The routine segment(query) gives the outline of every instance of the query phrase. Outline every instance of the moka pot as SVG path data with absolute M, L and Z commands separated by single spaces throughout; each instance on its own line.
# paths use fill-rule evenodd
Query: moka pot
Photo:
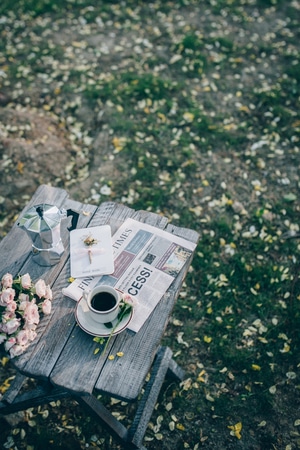
M 39 204 L 29 209 L 18 222 L 17 225 L 26 232 L 32 240 L 32 250 L 33 260 L 38 264 L 42 266 L 52 266 L 58 263 L 64 251 L 64 248 L 61 237 L 61 221 L 69 216 L 72 216 L 72 220 L 71 227 L 68 228 L 69 231 L 76 228 L 79 215 L 76 211 L 71 210 L 59 209 L 55 206 L 47 204 Z

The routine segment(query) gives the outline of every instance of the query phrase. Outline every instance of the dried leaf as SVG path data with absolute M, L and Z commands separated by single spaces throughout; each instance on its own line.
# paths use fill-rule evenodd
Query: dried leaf
M 236 438 L 241 439 L 242 422 L 239 422 L 234 425 L 230 426 L 227 427 L 231 430 L 230 434 L 233 436 L 238 437 Z

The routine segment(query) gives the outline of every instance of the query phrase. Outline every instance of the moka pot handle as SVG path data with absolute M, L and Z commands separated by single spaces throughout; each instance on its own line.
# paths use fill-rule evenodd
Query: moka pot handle
M 77 225 L 79 217 L 79 213 L 70 209 L 68 209 L 67 212 L 67 216 L 72 216 L 71 226 L 69 227 L 68 228 L 69 231 L 71 231 L 77 227 Z

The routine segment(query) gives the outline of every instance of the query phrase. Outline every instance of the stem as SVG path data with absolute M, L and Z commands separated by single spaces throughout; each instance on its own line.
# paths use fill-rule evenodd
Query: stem
M 125 304 L 122 308 L 121 311 L 118 316 L 118 319 L 116 324 L 111 331 L 104 348 L 101 354 L 104 355 L 107 349 L 109 343 L 112 337 L 114 332 L 125 316 L 125 315 L 129 314 L 132 308 L 130 305 Z

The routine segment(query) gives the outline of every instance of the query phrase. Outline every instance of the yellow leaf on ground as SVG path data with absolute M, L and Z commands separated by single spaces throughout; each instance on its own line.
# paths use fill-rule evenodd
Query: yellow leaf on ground
M 24 163 L 23 163 L 20 161 L 18 161 L 17 166 L 17 171 L 21 174 L 23 173 Z
M 10 388 L 10 383 L 15 377 L 13 376 L 8 378 L 7 378 L 0 387 L 0 393 L 3 394 Z
M 241 439 L 241 435 L 240 433 L 242 429 L 242 424 L 243 423 L 239 422 L 234 425 L 230 426 L 227 427 L 231 430 L 230 434 L 238 438 L 239 439 Z
M 205 383 L 206 381 L 205 377 L 204 376 L 206 375 L 206 371 L 204 370 L 202 370 L 199 374 L 197 378 L 197 381 Z
M 185 112 L 183 115 L 184 120 L 187 122 L 193 122 L 194 118 L 194 114 L 193 114 L 189 112 Z
M 3 367 L 8 363 L 9 359 L 8 357 L 2 357 L 1 359 L 1 363 Z

